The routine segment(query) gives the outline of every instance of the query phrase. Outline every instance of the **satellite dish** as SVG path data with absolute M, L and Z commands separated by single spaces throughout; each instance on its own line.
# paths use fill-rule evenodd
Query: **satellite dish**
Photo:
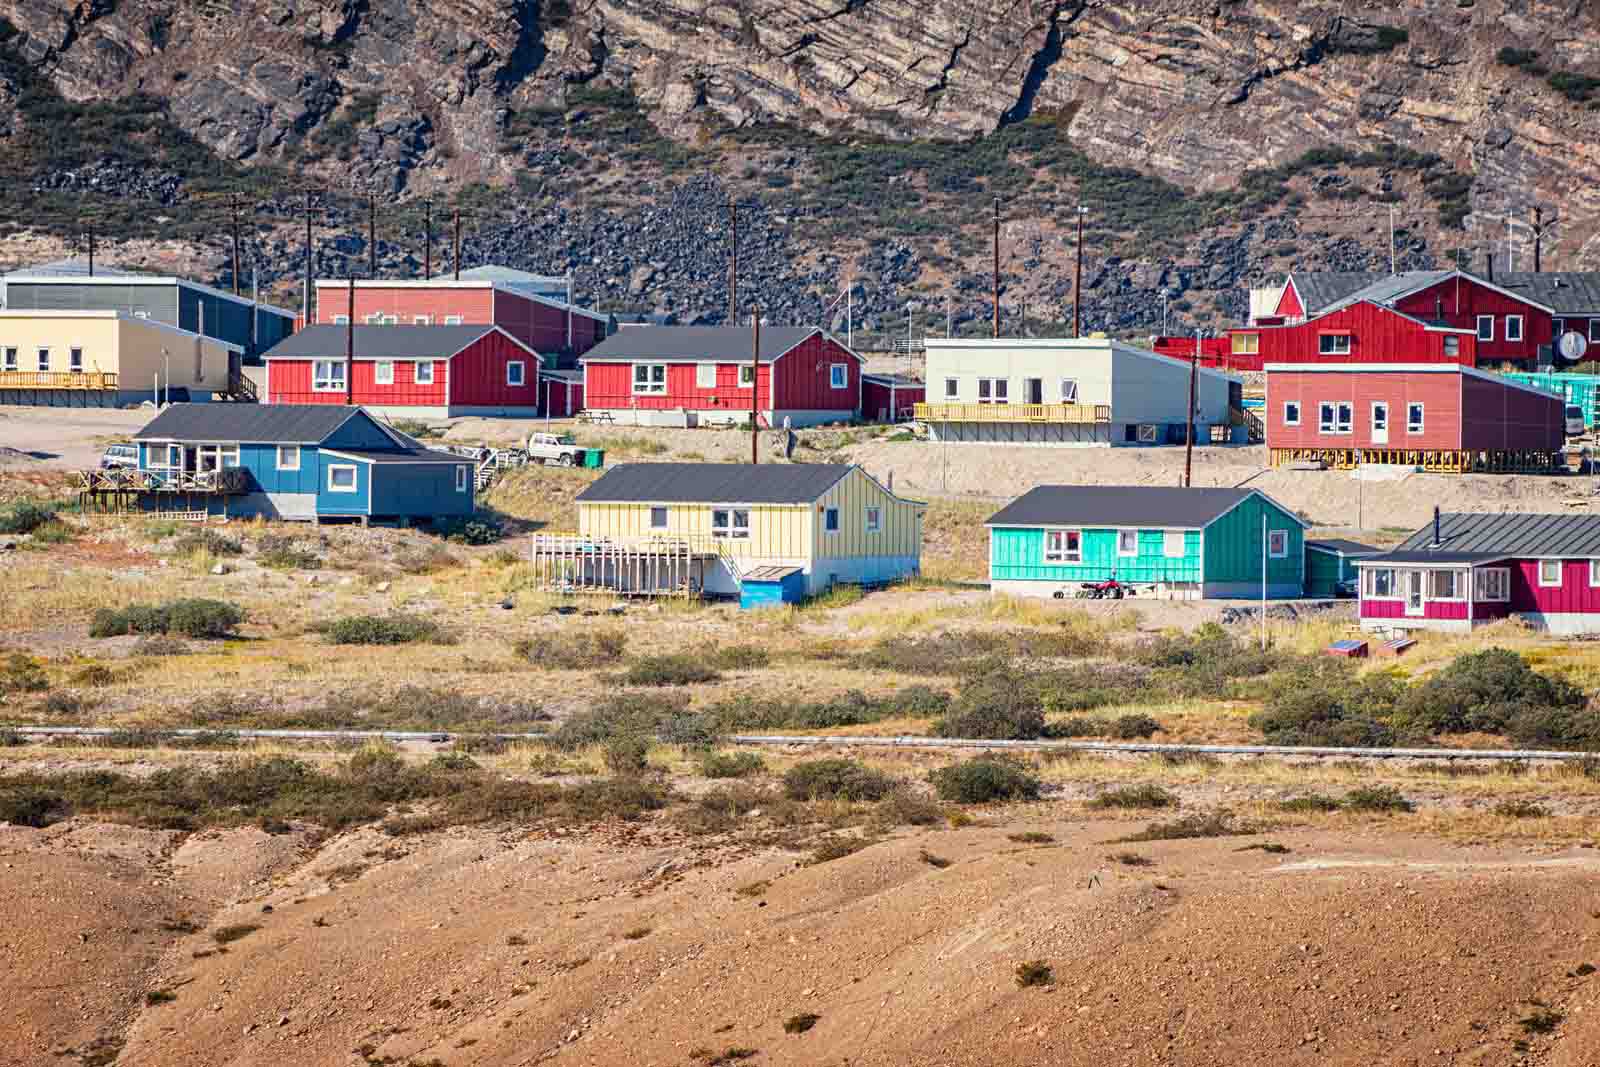
M 1588 342 L 1582 333 L 1575 331 L 1568 331 L 1562 335 L 1558 343 L 1559 352 L 1564 359 L 1569 362 L 1575 362 L 1581 359 L 1587 350 Z

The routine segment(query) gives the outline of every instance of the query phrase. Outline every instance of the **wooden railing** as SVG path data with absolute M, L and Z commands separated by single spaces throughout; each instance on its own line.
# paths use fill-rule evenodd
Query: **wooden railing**
M 248 472 L 239 467 L 203 472 L 168 470 L 98 469 L 76 471 L 77 490 L 81 493 L 105 493 L 138 492 L 226 494 L 243 493 L 249 490 Z
M 118 374 L 114 372 L 50 372 L 28 371 L 0 371 L 0 389 L 118 390 Z
M 936 404 L 920 403 L 915 405 L 915 419 L 922 421 L 947 422 L 1014 422 L 1079 424 L 1084 423 L 1108 423 L 1112 420 L 1110 405 L 1064 404 Z

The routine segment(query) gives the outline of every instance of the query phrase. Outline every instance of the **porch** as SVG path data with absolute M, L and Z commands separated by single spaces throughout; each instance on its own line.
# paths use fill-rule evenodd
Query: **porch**
M 1417 629 L 1468 632 L 1476 625 L 1510 615 L 1511 569 L 1505 557 L 1479 557 L 1456 553 L 1394 553 L 1356 564 L 1360 573 L 1360 618 L 1363 629 L 1378 631 Z

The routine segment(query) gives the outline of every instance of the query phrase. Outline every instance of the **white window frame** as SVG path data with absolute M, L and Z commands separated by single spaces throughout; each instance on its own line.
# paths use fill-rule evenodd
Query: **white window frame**
M 836 507 L 828 507 L 824 509 L 823 532 L 827 534 L 835 534 L 839 532 L 839 509 Z
M 383 323 L 383 314 L 379 312 L 372 312 L 363 317 L 363 324 L 372 325 L 378 325 Z
M 339 325 L 346 325 L 350 322 L 347 314 L 334 314 L 332 317 L 332 324 Z
M 1353 433 L 1353 403 L 1341 402 L 1336 402 L 1336 433 L 1347 435 Z
M 45 373 L 50 371 L 51 367 L 51 351 L 49 347 L 39 346 L 36 351 L 37 367 L 38 372 Z
M 1060 384 L 1061 392 L 1061 403 L 1066 404 L 1076 404 L 1078 400 L 1078 383 L 1076 379 L 1062 379 Z
M 84 363 L 83 348 L 75 346 L 69 348 L 69 362 L 68 371 L 76 373 L 82 373 L 84 369 Z
M 829 380 L 830 388 L 836 390 L 848 389 L 849 383 L 848 365 L 843 363 L 830 363 L 829 368 Z
M 1408 402 L 1406 414 L 1406 429 L 1408 434 L 1422 434 L 1425 429 L 1425 405 L 1421 402 Z
M 1042 558 L 1045 563 L 1082 563 L 1082 530 L 1075 528 L 1046 528 L 1044 534 Z M 1060 539 L 1059 547 L 1051 549 L 1051 541 L 1053 537 Z
M 1524 315 L 1505 315 L 1504 332 L 1504 339 L 1508 342 L 1521 342 L 1524 338 Z
M 1600 342 L 1600 318 L 1590 318 L 1588 321 L 1588 338 L 1591 343 Z
M 978 382 L 978 389 L 977 400 L 978 404 L 1009 404 L 1009 378 L 989 378 L 979 377 Z
M 1393 568 L 1364 568 L 1363 595 L 1370 599 L 1403 599 L 1403 595 L 1398 590 L 1397 571 Z M 1387 591 L 1378 591 L 1379 575 L 1387 576 Z
M 1260 333 L 1235 333 L 1231 335 L 1230 349 L 1231 355 L 1259 355 L 1259 349 Z
M 1342 334 L 1319 334 L 1319 355 L 1350 355 L 1352 346 L 1352 338 L 1349 333 Z
M 392 385 L 394 381 L 394 360 L 377 360 L 374 364 L 374 383 L 378 385 Z
M 1336 406 L 1334 402 L 1322 401 L 1318 403 L 1318 434 L 1334 434 L 1336 430 Z
M 443 322 L 444 325 L 460 325 L 464 324 L 463 315 L 445 315 Z
M 1564 583 L 1564 565 L 1563 560 L 1556 558 L 1546 558 L 1537 560 L 1537 583 L 1540 588 L 1561 588 Z M 1545 568 L 1547 564 L 1553 564 L 1555 568 L 1555 580 L 1547 580 Z
M 301 447 L 297 445 L 278 445 L 276 448 L 275 469 L 279 471 L 299 471 L 301 467 Z M 292 456 L 292 461 L 286 461 L 286 456 Z
M 196 471 L 213 471 L 231 467 L 236 469 L 240 464 L 240 446 L 236 444 L 228 445 L 217 444 L 197 445 L 196 452 Z
M 160 465 L 162 469 L 179 470 L 183 469 L 185 458 L 185 451 L 183 445 L 176 443 L 167 443 L 166 448 L 166 461 Z
M 738 388 L 743 389 L 752 389 L 755 379 L 755 369 L 751 364 L 739 363 L 738 384 Z
M 389 313 L 384 313 L 380 319 L 380 324 L 389 325 L 398 325 L 398 318 L 397 314 Z
M 869 534 L 880 533 L 882 529 L 883 510 L 881 506 L 872 505 L 864 507 L 864 531 Z
M 717 366 L 713 364 L 701 363 L 696 365 L 696 389 L 714 389 L 717 382 Z
M 1481 342 L 1494 342 L 1495 336 L 1494 315 L 1476 315 L 1476 327 L 1477 339 Z
M 1453 335 L 1446 335 L 1443 340 L 1443 352 L 1446 357 L 1458 357 L 1460 353 L 1460 336 Z
M 1301 426 L 1301 405 L 1299 401 L 1286 401 L 1283 405 L 1283 421 L 1285 426 Z
M 1268 556 L 1272 559 L 1288 559 L 1289 539 L 1289 531 L 1285 529 L 1274 529 L 1268 531 Z
M 944 379 L 944 399 L 950 400 L 959 398 L 959 379 L 952 377 L 948 377 Z
M 1509 601 L 1509 569 L 1504 567 L 1488 567 L 1477 569 L 1475 573 L 1475 599 L 1479 601 L 1501 603 Z M 1591 560 L 1591 576 L 1594 571 Z
M 455 489 L 458 493 L 467 491 L 470 484 L 469 472 L 470 468 L 466 465 L 457 465 L 455 468 Z
M 359 492 L 358 464 L 330 464 L 327 469 L 327 491 L 331 493 L 347 493 L 354 494 Z M 340 471 L 349 471 L 351 475 L 351 483 L 347 486 L 336 485 L 335 473 Z
M 1552 341 L 1557 343 L 1566 331 L 1565 320 L 1563 317 L 1552 317 Z
M 1170 529 L 1163 532 L 1163 557 L 1170 559 L 1181 559 L 1187 557 L 1187 531 L 1180 529 Z M 1174 544 L 1177 550 L 1173 552 Z
M 433 316 L 430 314 L 419 314 L 413 316 L 413 325 L 433 325 Z
M 1122 528 L 1116 531 L 1116 554 L 1119 558 L 1136 557 L 1139 553 L 1139 533 L 1138 529 Z M 1132 542 L 1131 549 L 1124 546 L 1124 538 L 1131 534 Z
M 661 395 L 667 392 L 667 365 L 663 363 L 633 363 L 631 373 L 632 394 L 637 395 Z M 659 381 L 655 379 L 655 373 L 658 369 L 660 373 Z M 645 371 L 645 378 L 641 382 L 640 371 Z
M 736 508 L 717 508 L 712 510 L 712 537 L 747 541 L 750 536 L 750 513 L 748 509 Z M 738 521 L 742 515 L 743 522 Z
M 1371 406 L 1371 428 L 1374 433 L 1381 431 L 1387 434 L 1390 425 L 1389 410 L 1391 404 L 1387 401 L 1372 401 Z M 1379 424 L 1379 413 L 1381 409 L 1382 415 L 1382 425 Z
M 0 354 L 0 358 L 4 362 L 0 364 L 0 370 L 15 372 L 19 370 L 19 349 L 16 347 L 6 346 Z
M 1591 559 L 1589 562 L 1589 584 L 1591 588 L 1600 587 L 1600 559 Z
M 1434 601 L 1455 602 L 1464 600 L 1461 576 L 1460 572 L 1452 569 L 1432 569 L 1427 571 L 1428 577 L 1425 586 L 1425 598 Z M 1446 593 L 1439 592 L 1439 581 L 1447 578 L 1450 583 L 1450 591 Z
M 414 363 L 414 383 L 418 385 L 431 385 L 435 383 L 435 361 L 429 360 L 420 360 Z
M 313 360 L 313 382 L 312 387 L 314 392 L 345 392 L 347 388 L 346 383 L 347 364 L 341 360 Z
M 665 530 L 669 528 L 670 522 L 670 509 L 666 506 L 654 506 L 650 507 L 649 526 L 650 530 Z
M 508 387 L 521 387 L 526 385 L 525 361 L 516 360 L 506 362 L 506 383 Z M 513 368 L 515 368 L 515 380 L 513 380 Z

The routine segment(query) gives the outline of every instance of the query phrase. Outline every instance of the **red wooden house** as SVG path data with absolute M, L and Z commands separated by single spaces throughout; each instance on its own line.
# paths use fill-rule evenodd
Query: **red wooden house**
M 585 406 L 589 412 L 606 412 L 618 423 L 682 425 L 688 422 L 744 422 L 755 408 L 761 424 L 802 426 L 853 419 L 861 410 L 862 358 L 818 327 L 762 327 L 759 356 L 752 362 L 752 330 L 730 327 L 643 326 L 619 331 L 583 356 Z
M 925 382 L 892 374 L 871 373 L 862 375 L 862 393 L 861 414 L 866 420 L 893 423 L 911 418 L 916 404 L 925 402 Z
M 1475 366 L 1480 343 L 1473 330 L 1428 321 L 1363 298 L 1307 319 L 1290 324 L 1258 326 L 1231 331 L 1226 341 L 1230 349 L 1227 358 L 1234 369 L 1257 370 L 1272 363 L 1417 363 L 1440 362 Z
M 447 277 L 428 280 L 357 280 L 354 284 L 355 323 L 371 325 L 495 325 L 528 347 L 554 358 L 563 353 L 573 357 L 583 354 L 608 335 L 608 316 L 569 303 L 551 290 L 550 282 L 565 284 L 563 279 L 550 279 L 499 268 L 479 268 L 462 272 L 460 280 Z M 316 323 L 341 324 L 347 321 L 350 306 L 349 281 L 324 279 L 317 282 Z
M 1265 439 L 1273 465 L 1316 457 L 1339 467 L 1357 462 L 1418 464 L 1443 470 L 1545 468 L 1555 465 L 1565 442 L 1564 399 L 1485 371 L 1448 363 L 1363 363 L 1267 364 Z
M 1556 514 L 1466 513 L 1441 515 L 1436 511 L 1434 522 L 1418 531 L 1394 550 L 1355 561 L 1360 574 L 1360 615 L 1363 629 L 1378 631 L 1423 629 L 1466 632 L 1481 624 L 1516 615 L 1540 629 L 1568 635 L 1600 633 L 1600 516 Z
M 500 415 L 532 415 L 539 414 L 541 355 L 494 325 L 408 326 L 354 326 L 354 369 L 346 368 L 347 326 L 315 325 L 292 335 L 264 354 L 266 365 L 266 403 L 327 404 L 353 403 L 384 415 L 439 418 L 471 414 Z

